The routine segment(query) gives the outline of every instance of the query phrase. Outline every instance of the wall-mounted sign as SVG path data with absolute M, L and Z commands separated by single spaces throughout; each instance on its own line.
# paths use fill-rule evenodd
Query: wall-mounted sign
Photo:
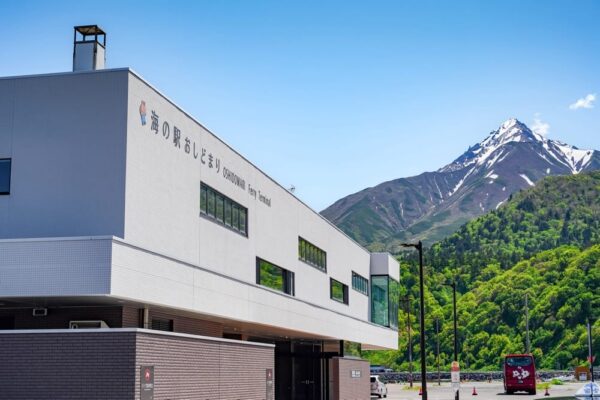
M 357 378 L 361 378 L 362 376 L 362 371 L 360 370 L 351 370 L 351 378 L 355 379 Z
M 171 122 L 164 120 L 161 121 L 160 115 L 155 110 L 151 110 L 149 129 L 157 138 L 161 136 L 165 143 L 171 144 L 173 149 L 182 151 L 189 156 L 199 160 L 202 166 L 219 174 L 225 179 L 242 190 L 247 191 L 250 196 L 269 207 L 271 206 L 271 198 L 256 188 L 250 186 L 245 179 L 221 163 L 221 159 L 209 149 L 196 144 L 195 140 L 184 133 L 173 123 L 171 129 Z M 147 126 L 147 107 L 146 102 L 142 100 L 139 107 L 140 119 L 141 126 Z
M 140 371 L 140 400 L 154 400 L 154 366 L 141 366 Z
M 273 400 L 273 369 L 269 368 L 270 369 L 266 369 L 266 400 Z

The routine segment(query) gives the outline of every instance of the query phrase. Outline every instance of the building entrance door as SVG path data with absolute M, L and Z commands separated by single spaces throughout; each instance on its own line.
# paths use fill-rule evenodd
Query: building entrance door
M 301 342 L 293 344 L 293 364 L 294 388 L 293 393 L 294 395 L 293 400 L 320 400 L 324 399 L 323 394 L 323 362 L 320 343 L 308 343 Z

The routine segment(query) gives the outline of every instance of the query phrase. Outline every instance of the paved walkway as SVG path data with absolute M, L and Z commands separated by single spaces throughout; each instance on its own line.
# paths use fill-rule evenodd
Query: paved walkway
M 484 382 L 474 382 L 462 383 L 459 395 L 461 400 L 522 400 L 545 399 L 550 400 L 557 397 L 568 397 L 573 395 L 584 383 L 566 383 L 563 385 L 552 385 L 549 390 L 550 396 L 545 398 L 544 391 L 538 389 L 537 395 L 531 395 L 523 393 L 519 393 L 512 395 L 505 395 L 502 382 L 495 381 L 490 383 Z M 388 384 L 388 400 L 418 400 L 422 397 L 418 395 L 418 385 L 414 384 L 417 390 L 412 390 L 406 389 L 407 385 L 403 384 Z M 454 393 L 451 389 L 450 384 L 442 382 L 441 386 L 438 386 L 437 382 L 428 382 L 428 400 L 454 400 Z M 472 394 L 474 386 L 478 395 L 474 397 Z

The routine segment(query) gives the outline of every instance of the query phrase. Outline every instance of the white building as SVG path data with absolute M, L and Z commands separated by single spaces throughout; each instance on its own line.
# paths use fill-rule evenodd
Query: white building
M 275 386 L 278 399 L 327 398 L 332 388 L 326 374 L 331 356 L 344 357 L 343 342 L 360 343 L 363 349 L 397 349 L 398 263 L 387 254 L 368 252 L 207 129 L 130 69 L 85 69 L 79 72 L 0 78 L 0 328 L 20 331 L 34 329 L 68 329 L 73 321 L 104 321 L 90 324 L 110 328 L 146 328 L 275 344 Z M 77 57 L 91 57 L 92 51 L 75 55 L 74 65 L 84 65 Z M 95 38 L 75 43 L 94 43 L 104 50 L 96 32 Z M 299 361 L 298 354 L 314 354 L 310 361 Z

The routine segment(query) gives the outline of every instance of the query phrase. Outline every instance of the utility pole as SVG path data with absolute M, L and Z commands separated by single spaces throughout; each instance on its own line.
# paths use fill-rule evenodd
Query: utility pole
M 437 365 L 438 381 L 438 386 L 441 386 L 440 367 L 440 353 L 439 332 L 439 318 L 436 318 L 436 337 L 437 341 L 436 348 L 437 352 L 436 361 Z
M 525 293 L 525 312 L 526 332 L 526 353 L 529 354 L 531 353 L 530 342 L 529 328 L 528 307 L 528 293 Z
M 588 359 L 590 363 L 591 381 L 593 384 L 594 380 L 594 373 L 593 369 L 594 357 L 592 345 L 592 338 L 591 323 L 589 319 L 588 320 L 587 326 L 588 340 Z M 592 398 L 593 396 L 593 387 L 592 389 Z

